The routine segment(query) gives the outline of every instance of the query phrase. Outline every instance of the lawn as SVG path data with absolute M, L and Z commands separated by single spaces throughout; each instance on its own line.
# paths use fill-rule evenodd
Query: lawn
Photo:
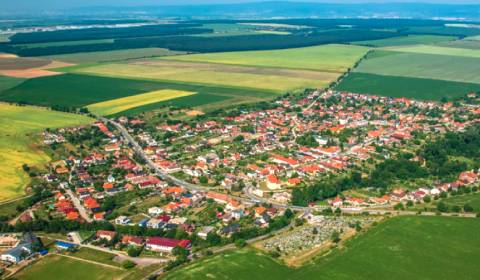
M 127 274 L 125 271 L 102 266 L 91 263 L 76 260 L 65 257 L 51 255 L 44 258 L 17 274 L 11 279 L 32 280 L 49 280 L 53 279 L 58 280 L 78 280 L 87 279 L 104 280 L 121 279 Z
M 91 119 L 83 116 L 52 111 L 42 109 L 33 107 L 23 107 L 4 104 L 0 104 L 0 163 L 0 201 L 17 197 L 24 194 L 24 189 L 30 180 L 27 175 L 22 169 L 22 165 L 27 164 L 31 166 L 40 165 L 46 163 L 49 159 L 39 146 L 39 133 L 46 128 L 57 128 L 61 127 L 74 126 L 91 122 Z
M 358 93 L 379 95 L 393 97 L 404 97 L 422 100 L 435 100 L 439 101 L 444 97 L 450 100 L 456 98 L 460 98 L 471 92 L 480 90 L 480 84 L 445 81 L 432 79 L 425 79 L 410 77 L 387 76 L 364 73 L 360 73 L 354 72 L 347 76 L 336 88 L 338 90 Z
M 256 51 L 226 52 L 222 53 L 196 54 L 161 58 L 163 59 L 187 61 L 200 62 L 204 62 L 262 67 L 301 69 L 341 73 L 344 72 L 358 61 L 368 51 L 367 47 L 344 45 L 323 45 L 310 47 L 286 49 L 280 50 Z
M 477 260 L 480 256 L 480 251 L 471 249 L 480 246 L 480 239 L 475 237 L 480 228 L 480 220 L 476 219 L 437 217 L 419 217 L 413 216 L 393 218 L 348 241 L 345 247 L 298 269 L 288 268 L 266 256 L 249 249 L 219 255 L 198 262 L 170 273 L 164 279 L 293 279 L 297 280 L 312 279 L 477 279 L 480 268 L 477 264 Z
M 115 266 L 121 267 L 121 264 L 117 262 L 114 262 L 113 259 L 116 255 L 105 252 L 88 248 L 84 247 L 82 247 L 77 251 L 73 253 L 66 253 L 67 255 L 83 259 L 97 262 L 110 265 Z
M 125 111 L 130 109 L 144 106 L 149 104 L 156 103 L 173 99 L 193 95 L 197 93 L 191 92 L 171 90 L 159 90 L 152 92 L 125 97 L 102 102 L 89 105 L 87 107 L 92 113 L 105 116 L 114 114 Z
M 401 52 L 385 51 L 376 51 L 366 59 L 355 69 L 355 72 L 367 73 L 381 75 L 399 76 L 408 77 L 444 80 L 471 83 L 480 83 L 480 58 L 452 55 L 445 55 Z
M 465 57 L 480 58 L 480 50 L 461 48 L 447 47 L 441 46 L 419 45 L 409 46 L 396 47 L 388 48 L 388 50 L 403 52 L 413 53 L 428 54 L 442 55 L 451 56 L 458 56 Z
M 183 54 L 185 52 L 171 51 L 166 49 L 160 48 L 140 48 L 138 49 L 117 50 L 107 51 L 89 52 L 69 54 L 48 56 L 49 58 L 66 62 L 71 63 L 79 64 L 92 63 L 124 60 L 141 58 L 150 57 L 155 57 L 173 55 Z
M 374 40 L 364 41 L 352 42 L 352 44 L 377 47 L 402 46 L 405 45 L 428 44 L 435 44 L 452 41 L 458 37 L 449 36 L 431 35 L 407 35 L 409 36 L 396 37 L 385 39 Z
M 103 64 L 81 68 L 74 68 L 73 73 L 115 77 L 150 79 L 165 82 L 179 82 L 201 84 L 213 86 L 225 86 L 241 88 L 257 89 L 274 91 L 280 93 L 301 88 L 323 87 L 335 79 L 339 75 L 328 73 L 323 75 L 323 79 L 318 80 L 309 78 L 295 77 L 271 74 L 259 74 L 243 72 L 234 72 L 214 70 L 207 70 L 192 66 L 181 67 L 173 66 L 161 66 L 130 64 Z

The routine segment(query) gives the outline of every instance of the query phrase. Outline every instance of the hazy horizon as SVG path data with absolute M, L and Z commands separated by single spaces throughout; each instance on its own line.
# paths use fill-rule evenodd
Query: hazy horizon
M 258 0 L 259 1 L 253 0 L 164 0 L 160 1 L 156 0 L 104 0 L 100 2 L 96 0 L 70 0 L 66 1 L 62 0 L 22 0 L 14 1 L 0 0 L 3 9 L 38 9 L 47 10 L 54 7 L 57 9 L 64 9 L 93 6 L 133 6 L 156 5 L 192 5 L 215 4 L 253 3 L 256 2 L 270 2 L 272 1 Z M 287 2 L 321 3 L 351 4 L 360 3 L 420 3 L 443 4 L 480 4 L 480 0 L 471 0 L 455 1 L 455 2 L 444 0 L 425 0 L 421 1 L 403 0 L 319 0 L 280 0 Z

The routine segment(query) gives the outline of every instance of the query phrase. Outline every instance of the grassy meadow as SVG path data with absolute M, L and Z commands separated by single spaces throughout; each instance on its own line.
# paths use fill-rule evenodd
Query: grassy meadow
M 341 45 L 322 45 L 310 47 L 286 49 L 280 50 L 256 51 L 226 52 L 222 53 L 216 53 L 196 54 L 161 58 L 164 59 L 197 62 L 203 62 L 261 67 L 301 69 L 331 72 L 344 72 L 368 52 L 368 48 L 359 46 Z
M 434 100 L 439 101 L 444 97 L 450 100 L 460 98 L 471 92 L 480 90 L 480 84 L 456 82 L 433 79 L 427 79 L 410 77 L 388 76 L 364 73 L 353 72 L 343 79 L 340 84 L 335 87 L 338 91 L 344 91 L 393 97 L 404 97 L 422 100 Z
M 24 189 L 29 181 L 28 175 L 22 170 L 22 164 L 27 164 L 31 166 L 40 165 L 48 162 L 50 158 L 40 149 L 40 138 L 37 134 L 47 128 L 55 128 L 72 126 L 84 124 L 91 122 L 92 120 L 83 116 L 45 110 L 40 108 L 8 105 L 0 103 L 0 163 L 0 201 L 17 197 L 24 194 Z
M 89 105 L 87 107 L 92 113 L 103 116 L 110 115 L 125 111 L 130 109 L 144 106 L 149 104 L 156 103 L 173 99 L 192 95 L 197 94 L 192 92 L 169 90 L 159 90 L 157 91 L 120 98 L 102 102 Z
M 436 44 L 445 42 L 449 42 L 454 40 L 458 37 L 451 36 L 431 35 L 408 35 L 406 36 L 396 37 L 385 39 L 374 40 L 353 42 L 351 43 L 357 45 L 380 47 L 401 46 L 406 45 L 429 44 Z
M 480 220 L 474 219 L 439 217 L 422 217 L 413 216 L 392 218 L 347 242 L 344 248 L 335 250 L 326 256 L 315 260 L 299 269 L 291 269 L 268 257 L 251 249 L 246 249 L 215 256 L 200 261 L 167 274 L 164 279 L 291 279 L 297 280 L 312 279 L 442 279 L 476 279 L 480 269 L 476 261 L 480 256 L 479 251 L 470 249 L 480 246 L 480 239 L 476 238 L 476 233 L 480 228 Z
M 91 263 L 76 260 L 65 257 L 54 255 L 43 258 L 33 265 L 26 268 L 16 275 L 11 279 L 26 280 L 48 280 L 52 279 L 61 280 L 73 280 L 90 279 L 103 280 L 122 279 L 127 273 L 126 271 L 98 265 Z

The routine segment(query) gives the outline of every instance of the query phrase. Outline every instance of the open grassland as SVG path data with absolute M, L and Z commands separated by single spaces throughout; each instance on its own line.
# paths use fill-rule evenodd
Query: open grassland
M 409 36 L 396 37 L 385 39 L 374 40 L 364 41 L 352 42 L 352 44 L 377 47 L 402 46 L 405 45 L 430 44 L 435 44 L 452 41 L 458 37 L 449 36 L 429 35 L 407 35 Z
M 130 109 L 144 106 L 149 104 L 156 103 L 173 99 L 193 95 L 197 93 L 183 91 L 169 90 L 159 90 L 151 92 L 148 93 L 135 95 L 131 96 L 98 103 L 92 104 L 86 107 L 95 114 L 106 116 L 114 114 L 125 111 Z
M 60 280 L 74 280 L 89 279 L 104 280 L 121 279 L 128 273 L 122 270 L 115 269 L 91 263 L 60 256 L 55 256 L 48 256 L 40 260 L 31 266 L 26 268 L 15 276 L 13 279 L 24 280 L 49 280 L 53 279 Z
M 453 81 L 471 83 L 480 83 L 480 58 L 451 55 L 443 55 L 386 51 L 376 51 L 362 62 L 355 70 L 355 72 L 368 73 L 372 74 L 409 77 Z
M 471 249 L 480 246 L 480 239 L 475 237 L 480 227 L 480 220 L 476 219 L 437 217 L 411 217 L 392 218 L 347 242 L 344 248 L 335 250 L 328 255 L 298 269 L 291 269 L 253 250 L 246 249 L 216 256 L 200 261 L 184 268 L 179 269 L 166 275 L 165 279 L 293 279 L 297 280 L 316 279 L 439 279 L 477 279 L 480 268 L 477 264 L 477 260 L 480 256 L 480 251 Z
M 263 51 L 252 51 L 232 52 L 188 55 L 162 58 L 166 59 L 197 62 L 204 62 L 226 64 L 262 67 L 302 69 L 331 72 L 344 72 L 359 60 L 369 49 L 361 46 L 337 45 L 323 45 L 311 47 Z
M 480 58 L 480 50 L 467 49 L 463 48 L 446 47 L 440 46 L 418 45 L 413 46 L 409 46 L 395 47 L 388 48 L 389 50 L 401 52 L 417 53 L 424 54 L 446 55 L 447 56 L 458 56 L 465 57 Z
M 113 61 L 117 61 L 133 59 L 151 57 L 156 57 L 174 55 L 182 54 L 185 52 L 171 51 L 166 49 L 160 48 L 141 48 L 137 49 L 117 50 L 108 51 L 88 52 L 83 52 L 71 54 L 57 55 L 48 56 L 48 58 L 66 62 L 71 63 L 79 64 L 92 63 Z
M 20 196 L 24 193 L 24 189 L 29 181 L 28 175 L 22 169 L 22 165 L 25 164 L 32 166 L 43 164 L 49 161 L 48 156 L 38 147 L 39 139 L 38 133 L 47 128 L 55 128 L 79 125 L 91 122 L 92 120 L 84 116 L 62 113 L 33 107 L 17 106 L 9 105 L 0 103 L 0 201 Z
M 444 97 L 450 100 L 462 97 L 471 92 L 480 90 L 480 84 L 445 81 L 432 79 L 427 79 L 408 77 L 388 76 L 354 72 L 345 77 L 336 88 L 338 90 L 358 93 L 379 95 L 393 97 L 404 97 L 422 100 L 435 100 L 439 101 Z
M 339 75 L 329 75 L 325 74 L 323 80 L 317 80 L 298 77 L 292 77 L 268 74 L 255 74 L 243 72 L 233 72 L 202 70 L 196 67 L 179 67 L 157 66 L 130 64 L 102 64 L 89 67 L 79 68 L 73 68 L 74 73 L 104 76 L 110 77 L 139 78 L 172 82 L 179 82 L 212 85 L 228 86 L 242 88 L 269 90 L 280 93 L 301 88 L 322 87 L 335 79 Z

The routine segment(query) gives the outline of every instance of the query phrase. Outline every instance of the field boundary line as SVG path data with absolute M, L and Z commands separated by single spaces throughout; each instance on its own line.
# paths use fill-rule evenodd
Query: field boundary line
M 71 256 L 57 253 L 51 253 L 52 255 L 56 255 L 69 258 L 72 259 L 85 262 L 102 266 L 119 270 L 125 271 L 125 269 L 111 265 L 98 262 L 90 260 L 83 259 L 78 257 Z

